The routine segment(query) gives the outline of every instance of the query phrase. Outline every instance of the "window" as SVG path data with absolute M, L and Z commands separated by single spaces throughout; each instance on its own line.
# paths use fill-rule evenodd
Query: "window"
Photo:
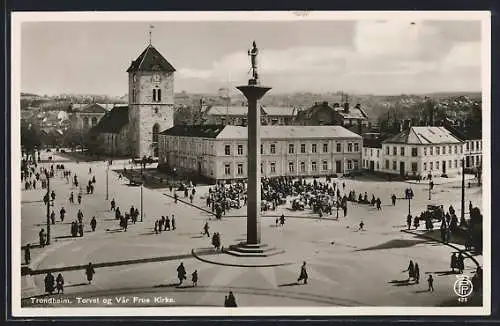
M 260 153 L 261 155 L 264 154 L 264 148 L 262 143 L 260 146 Z
M 317 151 L 317 145 L 316 144 L 312 144 L 312 149 L 311 147 L 312 153 L 316 153 Z
M 134 87 L 132 90 L 132 102 L 135 103 L 136 101 L 136 91 Z
M 396 161 L 392 161 L 392 166 L 393 170 L 397 170 L 397 162 Z
M 156 88 L 154 89 L 153 90 L 153 102 L 161 102 L 161 89 Z
M 243 175 L 243 164 L 239 163 L 237 166 L 237 174 L 239 175 Z
M 328 144 L 326 143 L 324 144 L 323 145 L 323 153 L 327 153 L 328 151 Z
M 448 168 L 451 168 L 452 166 L 452 162 L 450 159 L 448 162 Z
M 274 162 L 273 161 L 270 165 L 270 171 L 273 175 L 274 174 L 276 173 L 276 163 Z
M 404 147 L 400 147 L 400 154 L 401 156 L 405 156 L 405 148 Z
M 270 152 L 271 154 L 275 154 L 276 152 L 276 148 L 275 144 L 271 144 L 270 147 Z
M 436 155 L 440 155 L 440 147 L 436 147 Z
M 397 149 L 394 145 L 393 150 L 393 156 L 397 156 Z
M 448 154 L 452 154 L 452 146 L 450 146 L 452 145 L 448 146 Z
M 414 157 L 418 156 L 418 148 L 412 148 L 412 156 Z
M 354 143 L 354 152 L 359 152 L 359 144 L 358 143 Z
M 359 165 L 358 160 L 353 160 L 354 168 L 356 171 L 359 167 Z
M 300 152 L 302 153 L 306 153 L 306 145 L 305 144 L 301 144 L 300 148 Z
M 463 152 L 463 146 L 460 146 L 460 154 L 464 153 Z
M 385 169 L 388 170 L 389 170 L 389 160 L 385 160 Z
M 427 154 L 427 149 L 425 146 L 423 150 L 424 156 L 428 155 Z
M 466 150 L 469 151 L 469 142 L 466 142 Z
M 364 148 L 364 155 L 367 156 L 368 156 L 368 152 L 367 148 Z
M 243 155 L 243 145 L 238 145 L 237 151 L 238 153 L 238 155 Z
M 427 163 L 424 162 L 423 165 L 423 170 L 426 171 L 427 169 Z
M 429 148 L 430 152 L 431 157 L 433 154 L 433 147 L 431 147 Z
M 478 156 L 480 155 L 476 156 L 476 166 L 479 166 L 480 164 L 480 156 Z
M 474 142 L 473 141 L 470 143 L 471 147 L 471 151 L 474 151 Z
M 458 146 L 454 145 L 454 154 L 457 154 L 457 147 Z
M 373 156 L 373 149 L 370 149 L 370 156 Z
M 230 145 L 225 145 L 225 155 L 231 155 Z
M 226 125 L 226 119 L 224 118 L 221 119 L 221 124 L 224 125 Z
M 315 161 L 314 160 L 311 164 L 311 168 L 313 172 L 316 172 L 317 170 L 317 165 Z
M 328 163 L 327 161 L 323 161 L 322 163 L 322 167 L 323 171 L 329 170 L 328 169 Z
M 412 172 L 417 172 L 418 168 L 418 164 L 416 162 L 412 162 L 411 167 L 412 165 Z
M 388 145 L 386 148 L 386 155 L 389 155 L 390 151 L 390 149 Z
M 160 127 L 159 124 L 155 124 L 153 127 L 152 132 L 152 141 L 153 143 L 157 143 L 158 141 L 158 136 Z
M 457 160 L 454 160 L 454 168 L 457 168 L 458 164 L 457 165 Z
M 439 161 L 436 161 L 436 169 L 440 170 L 439 169 Z
M 428 163 L 430 164 L 430 171 L 434 170 L 433 169 L 433 162 Z
M 260 166 L 260 170 L 261 174 L 265 174 L 264 173 L 263 163 L 261 163 Z
M 376 167 L 377 170 L 379 170 L 379 162 L 377 162 Z
M 230 164 L 225 164 L 224 167 L 225 175 L 230 175 L 231 173 L 231 171 Z
M 336 152 L 341 152 L 342 150 L 342 144 L 341 143 L 337 143 L 336 146 Z
M 348 143 L 348 150 L 346 151 L 351 152 L 352 152 L 353 148 L 352 143 Z
M 380 153 L 379 149 L 375 150 L 377 151 L 377 157 L 380 157 Z
M 293 162 L 289 162 L 288 167 L 289 165 L 289 172 L 292 173 L 294 172 L 294 164 Z
M 294 146 L 293 144 L 289 144 L 288 150 L 289 154 L 294 154 Z M 293 172 L 292 170 L 291 172 Z
M 305 162 L 300 162 L 300 170 L 301 172 L 305 172 Z
M 348 170 L 352 170 L 353 166 L 352 162 L 353 161 L 349 160 L 347 162 L 347 168 Z

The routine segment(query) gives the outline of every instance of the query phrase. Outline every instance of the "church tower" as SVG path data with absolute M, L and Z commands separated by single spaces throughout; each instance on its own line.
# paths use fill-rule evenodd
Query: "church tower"
M 129 120 L 129 148 L 132 155 L 138 158 L 145 156 L 158 157 L 158 133 L 173 126 L 174 98 L 174 75 L 175 69 L 150 43 L 137 59 L 133 61 L 127 70 L 129 83 L 129 112 L 128 116 Z

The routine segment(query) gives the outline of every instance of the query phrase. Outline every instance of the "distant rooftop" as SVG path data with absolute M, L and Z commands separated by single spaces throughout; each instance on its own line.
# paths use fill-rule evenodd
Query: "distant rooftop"
M 231 106 L 217 105 L 213 105 L 206 109 L 207 114 L 211 115 L 230 116 L 243 116 L 247 115 L 248 109 L 246 106 Z M 297 110 L 292 107 L 265 106 L 261 106 L 261 114 L 265 115 L 274 116 L 288 116 L 292 117 L 297 114 Z
M 391 143 L 414 144 L 434 144 L 457 143 L 462 142 L 456 137 L 448 130 L 444 127 L 429 127 L 413 127 L 385 140 L 383 143 Z

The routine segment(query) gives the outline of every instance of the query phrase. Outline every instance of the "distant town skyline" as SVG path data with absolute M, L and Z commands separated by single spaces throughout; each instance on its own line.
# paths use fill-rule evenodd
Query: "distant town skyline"
M 388 21 L 369 20 L 351 21 L 225 22 L 45 22 L 23 23 L 21 33 L 21 91 L 40 95 L 77 94 L 99 94 L 111 96 L 122 96 L 127 93 L 127 69 L 131 61 L 137 58 L 147 45 L 149 25 L 153 25 L 152 43 L 177 70 L 175 80 L 175 92 L 215 94 L 221 86 L 232 89 L 248 80 L 249 60 L 246 52 L 254 39 L 259 47 L 260 74 L 264 83 L 273 87 L 272 93 L 279 94 L 301 92 L 321 93 L 341 91 L 356 94 L 388 95 L 445 92 L 481 92 L 481 21 L 420 21 L 399 19 Z

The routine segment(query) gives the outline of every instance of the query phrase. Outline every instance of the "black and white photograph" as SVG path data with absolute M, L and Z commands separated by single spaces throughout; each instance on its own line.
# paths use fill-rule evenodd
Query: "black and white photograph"
M 92 316 L 427 315 L 486 315 L 490 313 L 491 244 L 490 159 L 490 13 L 485 11 L 467 12 L 238 12 L 17 12 L 12 14 L 12 112 L 12 316 Z

